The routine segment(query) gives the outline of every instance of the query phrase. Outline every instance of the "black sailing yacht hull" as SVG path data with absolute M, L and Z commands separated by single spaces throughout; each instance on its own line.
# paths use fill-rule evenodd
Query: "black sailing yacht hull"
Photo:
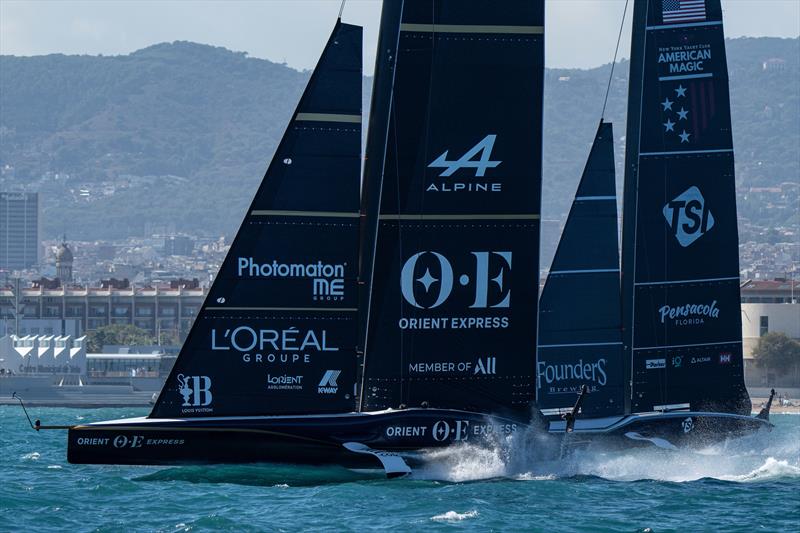
M 351 468 L 379 468 L 382 463 L 373 455 L 351 451 L 349 444 L 354 443 L 363 449 L 385 452 L 407 452 L 443 447 L 462 442 L 479 441 L 489 435 L 509 435 L 522 429 L 526 424 L 513 420 L 464 411 L 431 409 L 407 409 L 409 410 L 325 415 L 168 419 L 136 418 L 75 426 L 69 430 L 67 458 L 70 463 L 87 464 L 126 464 L 155 465 L 272 462 L 303 464 L 335 464 Z
M 134 418 L 75 426 L 69 430 L 67 458 L 73 464 L 110 464 L 161 465 L 271 462 L 316 465 L 333 464 L 351 468 L 381 468 L 380 453 L 392 452 L 412 465 L 423 461 L 418 451 L 471 443 L 479 445 L 532 429 L 530 424 L 511 419 L 464 411 L 432 409 L 406 409 L 408 410 L 327 415 L 169 419 Z M 569 441 L 570 446 L 594 444 L 616 448 L 650 445 L 673 449 L 714 443 L 772 428 L 769 422 L 753 417 L 719 413 L 689 412 L 641 414 L 611 418 L 578 420 Z M 564 436 L 563 421 L 551 422 L 544 441 L 560 443 Z M 353 451 L 353 442 L 362 451 Z

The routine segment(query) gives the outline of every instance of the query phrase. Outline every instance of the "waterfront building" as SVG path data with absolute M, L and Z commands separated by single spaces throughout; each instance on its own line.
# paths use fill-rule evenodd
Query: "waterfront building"
M 0 192 L 0 270 L 23 270 L 36 265 L 39 261 L 39 243 L 40 214 L 38 193 L 8 192 Z
M 786 279 L 774 280 L 746 280 L 741 287 L 741 304 L 743 346 L 746 380 L 749 387 L 800 387 L 800 361 L 796 361 L 793 367 L 787 372 L 778 372 L 774 369 L 763 368 L 756 365 L 753 352 L 761 337 L 770 332 L 781 332 L 800 342 L 800 282 Z
M 78 324 L 78 331 L 81 335 L 104 326 L 115 324 L 130 324 L 145 330 L 156 338 L 167 337 L 181 341 L 185 338 L 204 299 L 206 291 L 194 283 L 190 283 L 140 287 L 127 283 L 118 282 L 99 287 L 81 287 L 60 285 L 56 288 L 48 288 L 42 285 L 20 288 L 18 298 L 13 287 L 0 287 L 0 321 L 6 321 L 6 327 L 18 319 L 75 320 Z

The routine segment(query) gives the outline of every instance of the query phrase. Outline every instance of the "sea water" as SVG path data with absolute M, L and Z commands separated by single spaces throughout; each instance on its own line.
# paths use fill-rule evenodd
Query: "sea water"
M 537 459 L 537 438 L 523 438 L 486 447 L 465 446 L 427 454 L 427 465 L 405 479 L 392 480 L 336 467 L 317 468 L 279 465 L 150 467 L 70 465 L 66 461 L 66 432 L 58 431 L 33 432 L 19 407 L 0 407 L 0 531 L 358 531 L 369 530 L 586 531 L 739 531 L 800 532 L 800 415 L 772 415 L 776 430 L 701 450 L 672 452 L 653 447 L 617 452 L 587 450 L 557 462 Z M 97 409 L 33 408 L 31 413 L 47 424 L 72 424 L 147 414 L 143 409 Z

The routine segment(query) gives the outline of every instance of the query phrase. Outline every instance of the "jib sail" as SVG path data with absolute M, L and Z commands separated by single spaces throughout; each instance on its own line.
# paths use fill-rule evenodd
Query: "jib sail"
M 601 121 L 540 299 L 539 338 L 537 361 L 537 405 L 547 415 L 563 409 L 571 409 L 582 385 L 587 385 L 590 395 L 583 403 L 582 412 L 585 416 L 601 416 L 624 413 L 624 402 L 618 235 L 612 124 Z
M 483 0 L 407 1 L 402 9 L 396 63 L 378 63 L 378 68 L 394 69 L 393 85 L 376 84 L 376 90 L 390 91 L 389 120 L 385 144 L 368 153 L 367 160 L 382 158 L 376 242 L 367 327 L 362 410 L 425 406 L 495 412 L 526 409 L 534 398 L 541 165 L 544 1 L 505 3 L 502 10 Z M 377 190 L 367 174 L 367 190 Z M 384 26 L 383 32 L 398 31 Z
M 152 412 L 151 417 L 176 417 L 342 412 L 354 410 L 357 331 L 356 317 L 361 129 L 362 28 L 338 22 L 332 34 L 224 262 Z
M 728 79 L 720 0 L 642 0 L 635 3 L 628 121 L 623 242 L 623 312 L 632 384 L 630 411 L 638 412 L 682 407 L 749 414 L 750 402 L 743 380 L 737 221 Z

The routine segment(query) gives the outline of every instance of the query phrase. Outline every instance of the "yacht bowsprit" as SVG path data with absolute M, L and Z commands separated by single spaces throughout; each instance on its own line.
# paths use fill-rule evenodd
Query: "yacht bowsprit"
M 743 382 L 738 283 L 737 235 L 727 75 L 719 0 L 705 0 L 690 12 L 670 11 L 673 1 L 635 1 L 623 209 L 622 267 L 619 254 L 612 125 L 601 121 L 540 301 L 538 295 L 542 136 L 544 0 L 492 3 L 476 0 L 387 0 L 383 7 L 362 185 L 361 181 L 361 28 L 338 21 L 218 275 L 149 417 L 70 426 L 67 459 L 76 464 L 167 464 L 237 462 L 333 463 L 356 468 L 382 467 L 390 477 L 408 473 L 420 450 L 518 433 L 536 422 L 556 440 L 569 433 L 569 445 L 596 439 L 622 446 L 653 444 L 668 448 L 769 429 L 768 408 L 758 417 L 748 416 L 750 404 Z

